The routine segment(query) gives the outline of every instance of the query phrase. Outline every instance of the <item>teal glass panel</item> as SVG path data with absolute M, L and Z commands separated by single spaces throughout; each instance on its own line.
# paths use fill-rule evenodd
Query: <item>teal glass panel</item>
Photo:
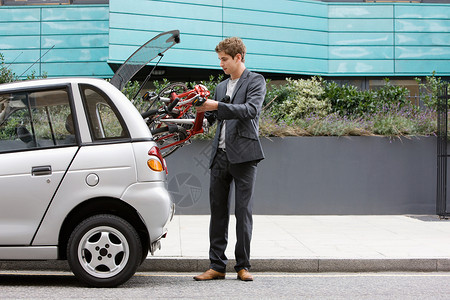
M 328 47 L 324 46 L 298 43 L 283 42 L 273 41 L 265 40 L 267 41 L 246 39 L 244 41 L 246 45 L 248 55 L 249 54 L 260 54 L 272 56 L 296 57 L 311 58 L 321 58 L 326 59 L 328 55 Z
M 407 45 L 428 46 L 446 46 L 450 45 L 450 33 L 396 33 L 396 45 Z
M 0 36 L 8 36 L 28 35 L 26 36 L 33 35 L 40 35 L 39 22 L 10 22 L 8 23 L 0 23 Z
M 72 62 L 67 62 L 63 64 L 59 63 L 42 63 L 41 68 L 42 72 L 46 72 L 50 77 L 73 76 L 82 76 L 105 77 L 112 77 L 113 73 L 111 69 L 107 63 L 101 62 L 78 63 Z
M 213 6 L 221 6 L 223 2 L 223 0 L 190 0 L 189 3 L 192 4 L 204 5 Z M 181 1 L 177 0 L 165 0 L 165 2 L 173 2 L 178 3 Z M 111 4 L 111 2 L 116 3 L 116 1 L 110 1 Z
M 41 76 L 40 69 L 41 71 L 39 63 L 33 65 L 33 64 L 36 60 L 32 61 L 34 62 L 24 63 L 15 63 L 11 64 L 10 69 L 18 76 L 22 75 L 21 79 L 22 78 L 26 78 L 27 75 L 30 75 L 34 73 L 37 76 Z
M 350 19 L 361 18 L 365 19 L 372 18 L 383 18 L 387 19 L 393 17 L 393 5 L 376 5 L 344 4 L 340 4 L 338 5 L 334 4 L 330 4 L 328 10 L 328 18 L 335 18 Z
M 394 73 L 394 65 L 392 60 L 329 60 L 329 75 L 385 75 Z
M 230 9 L 224 8 L 223 13 L 223 21 L 235 23 L 266 26 L 269 27 L 278 27 L 300 29 L 307 29 L 317 31 L 327 31 L 328 27 L 327 19 L 293 14 L 282 14 L 274 12 L 265 12 L 236 9 Z
M 188 2 L 184 3 L 180 2 L 175 3 L 159 1 L 139 1 L 134 5 L 130 5 L 130 2 L 126 1 L 114 1 L 111 4 L 111 13 L 118 13 L 126 15 L 133 20 L 129 25 L 135 22 L 134 18 L 138 15 L 146 17 L 158 16 L 166 19 L 166 22 L 172 22 L 179 18 L 186 22 L 190 20 L 211 21 L 221 21 L 222 17 L 222 12 L 221 7 L 198 5 L 192 4 Z M 180 30 L 184 30 L 181 26 L 176 28 Z M 149 29 L 154 29 L 150 27 L 146 27 Z
M 94 48 L 101 47 L 106 48 L 109 46 L 109 42 L 108 35 L 104 34 L 93 34 L 89 35 L 47 35 L 42 37 L 42 48 L 50 48 L 54 46 L 57 48 L 63 48 L 67 49 L 76 48 Z
M 446 59 L 447 60 L 395 60 L 395 66 L 396 74 L 401 75 L 420 76 L 418 75 L 425 76 L 431 76 L 434 70 L 440 76 L 450 76 L 450 60 Z
M 255 11 L 274 12 L 279 13 L 300 15 L 307 16 L 316 16 L 326 18 L 328 13 L 327 4 L 317 1 L 300 1 L 280 0 L 276 1 L 270 0 L 223 0 L 223 6 L 226 8 L 236 8 L 248 11 Z
M 42 35 L 63 34 L 85 34 L 108 33 L 109 28 L 107 21 L 69 21 L 65 22 L 42 22 Z
M 274 40 L 276 36 L 276 41 L 293 42 L 320 45 L 327 45 L 328 41 L 326 32 L 321 32 L 297 29 L 286 28 L 270 27 L 252 25 L 225 23 L 223 26 L 223 36 L 238 36 L 242 38 L 251 39 L 270 40 Z
M 382 45 L 386 46 L 393 45 L 393 34 L 388 32 L 382 33 L 331 33 L 329 35 L 329 46 L 338 45 L 346 45 L 350 46 L 357 45 L 363 46 L 376 45 Z
M 110 13 L 110 26 L 111 30 L 116 29 L 144 30 L 150 30 L 160 32 L 177 29 L 180 29 L 181 35 L 181 39 L 184 33 L 194 33 L 200 35 L 212 35 L 221 36 L 222 30 L 222 23 L 220 22 L 207 21 L 191 19 L 187 20 L 174 18 L 175 19 L 169 19 L 165 17 L 155 16 L 133 15 Z
M 254 71 L 267 72 L 280 72 L 280 70 L 286 70 L 281 73 L 304 74 L 309 74 L 313 75 L 326 73 L 327 67 L 327 60 L 300 58 L 295 58 L 279 56 L 271 56 L 251 54 L 249 53 L 246 57 L 246 67 Z M 168 56 L 161 61 L 160 66 L 169 66 L 195 68 L 220 69 L 219 62 L 217 55 L 214 51 L 194 51 L 182 49 L 171 49 L 170 57 Z M 203 58 L 200 61 L 198 58 L 199 56 Z
M 0 53 L 2 53 L 5 60 L 5 62 L 10 62 L 16 64 L 23 64 L 32 63 L 38 60 L 41 54 L 40 50 L 38 49 L 31 50 L 27 49 L 7 50 L 0 49 Z
M 409 4 L 407 5 L 400 5 L 396 6 L 395 13 L 395 18 L 410 19 L 448 19 L 450 15 L 450 5 L 429 5 L 419 4 L 417 5 Z
M 134 46 L 136 50 L 142 45 L 155 36 L 162 32 L 152 31 L 143 31 L 120 29 L 111 29 L 109 39 L 111 45 L 123 45 Z M 215 46 L 222 40 L 222 37 L 206 36 L 198 35 L 194 34 L 182 33 L 180 37 L 182 43 L 174 45 L 174 48 L 194 49 L 203 50 L 214 50 Z M 126 36 L 126 40 L 123 38 Z
M 450 59 L 450 46 L 432 47 L 417 47 L 410 46 L 408 47 L 395 47 L 395 59 L 416 59 L 420 60 L 437 59 Z
M 447 20 L 417 20 L 403 19 L 405 20 L 400 19 L 395 21 L 395 27 L 397 32 L 450 32 L 450 20 L 446 19 Z
M 357 59 L 361 60 L 372 59 L 393 59 L 394 55 L 393 52 L 394 48 L 391 46 L 363 46 L 365 47 L 359 46 L 329 46 L 329 59 Z
M 0 7 L 0 22 L 26 22 L 39 21 L 40 19 L 40 10 L 36 8 L 20 8 L 4 7 Z
M 108 57 L 108 48 L 97 48 L 75 49 L 62 49 L 52 48 L 45 57 L 41 58 L 43 62 L 63 62 L 61 63 L 70 62 L 90 62 L 107 61 Z
M 253 69 L 266 72 L 280 72 L 280 70 L 286 70 L 282 73 L 303 74 L 307 74 L 312 75 L 319 74 L 323 74 L 327 72 L 328 62 L 326 59 L 317 59 L 301 58 L 289 57 L 277 56 L 255 55 L 249 56 L 246 60 L 246 65 L 249 69 Z
M 84 7 L 69 6 L 65 7 L 50 7 L 42 9 L 42 21 L 67 21 L 90 20 L 109 20 L 109 11 L 108 7 L 100 7 L 94 6 Z
M 393 32 L 393 19 L 329 19 L 329 31 L 332 32 Z
M 188 67 L 207 68 L 214 68 L 219 66 L 219 62 L 217 55 L 213 49 L 209 51 L 196 50 L 182 49 L 173 47 L 168 51 L 164 54 L 164 57 L 161 61 L 159 65 L 164 66 Z M 108 62 L 113 63 L 123 63 L 123 57 L 128 58 L 136 49 L 135 47 L 127 46 L 115 45 L 111 45 L 109 53 L 109 58 Z
M 2 33 L 0 33 L 0 51 L 3 51 L 7 49 L 32 49 L 39 48 L 40 46 L 40 37 L 36 35 L 37 36 L 1 36 Z

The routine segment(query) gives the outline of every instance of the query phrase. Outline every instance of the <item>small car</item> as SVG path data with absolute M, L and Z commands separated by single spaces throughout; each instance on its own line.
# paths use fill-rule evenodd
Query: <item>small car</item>
M 131 278 L 148 254 L 160 248 L 160 241 L 167 233 L 167 226 L 174 214 L 174 206 L 167 188 L 167 168 L 158 148 L 144 120 L 130 101 L 115 87 L 105 80 L 92 78 L 58 78 L 16 82 L 0 85 L 0 260 L 67 260 L 72 271 L 79 280 L 91 286 L 100 287 L 112 287 L 122 284 Z

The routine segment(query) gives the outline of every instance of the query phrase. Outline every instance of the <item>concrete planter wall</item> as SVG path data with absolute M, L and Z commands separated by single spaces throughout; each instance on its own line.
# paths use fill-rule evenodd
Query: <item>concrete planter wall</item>
M 381 137 L 290 137 L 288 138 L 262 138 L 266 159 L 259 164 L 254 207 L 254 214 L 272 214 L 276 215 L 305 214 L 435 214 L 436 174 L 436 137 L 426 137 L 393 139 Z M 169 188 L 176 204 L 178 214 L 209 214 L 209 172 L 208 168 L 211 141 L 195 141 L 190 145 L 186 146 L 167 158 L 169 170 Z

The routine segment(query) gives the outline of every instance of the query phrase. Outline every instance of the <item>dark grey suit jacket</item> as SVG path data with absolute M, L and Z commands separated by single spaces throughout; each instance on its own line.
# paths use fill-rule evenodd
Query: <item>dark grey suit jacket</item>
M 218 109 L 207 118 L 210 122 L 216 117 L 219 121 L 226 120 L 226 131 L 225 135 L 226 153 L 229 162 L 234 164 L 251 161 L 258 161 L 264 159 L 264 155 L 259 138 L 259 118 L 266 91 L 266 84 L 263 76 L 245 69 L 245 70 L 238 81 L 233 94 L 229 103 L 219 102 Z M 217 85 L 214 97 L 215 100 L 219 101 L 225 97 L 229 79 L 227 79 Z M 217 151 L 222 122 L 219 122 L 213 143 L 213 147 L 210 165 L 211 166 Z

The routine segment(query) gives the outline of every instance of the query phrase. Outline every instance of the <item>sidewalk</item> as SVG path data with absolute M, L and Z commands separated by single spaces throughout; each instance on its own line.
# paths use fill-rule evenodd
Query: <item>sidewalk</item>
M 410 271 L 450 271 L 450 220 L 441 220 L 435 216 L 283 216 L 255 215 L 251 259 L 253 271 L 306 272 Z M 204 271 L 208 266 L 208 238 L 209 216 L 176 216 L 170 225 L 167 238 L 162 241 L 162 249 L 158 251 L 140 267 L 145 270 L 186 271 Z M 227 255 L 230 260 L 234 258 L 235 230 L 235 220 L 233 215 L 230 220 L 229 243 Z M 231 272 L 234 261 L 230 261 L 229 266 Z
M 450 220 L 441 220 L 436 216 L 307 216 L 288 216 L 254 215 L 254 222 L 251 259 L 253 272 L 366 272 L 389 271 L 450 271 Z M 209 216 L 176 215 L 170 224 L 167 238 L 162 240 L 162 248 L 144 262 L 138 271 L 203 272 L 209 267 L 208 255 L 209 241 L 208 234 Z M 0 270 L 68 270 L 67 261 L 49 261 L 47 262 L 0 262 Z M 233 255 L 235 240 L 235 219 L 233 215 L 230 220 L 229 241 L 227 255 L 230 260 L 228 270 L 233 271 Z

